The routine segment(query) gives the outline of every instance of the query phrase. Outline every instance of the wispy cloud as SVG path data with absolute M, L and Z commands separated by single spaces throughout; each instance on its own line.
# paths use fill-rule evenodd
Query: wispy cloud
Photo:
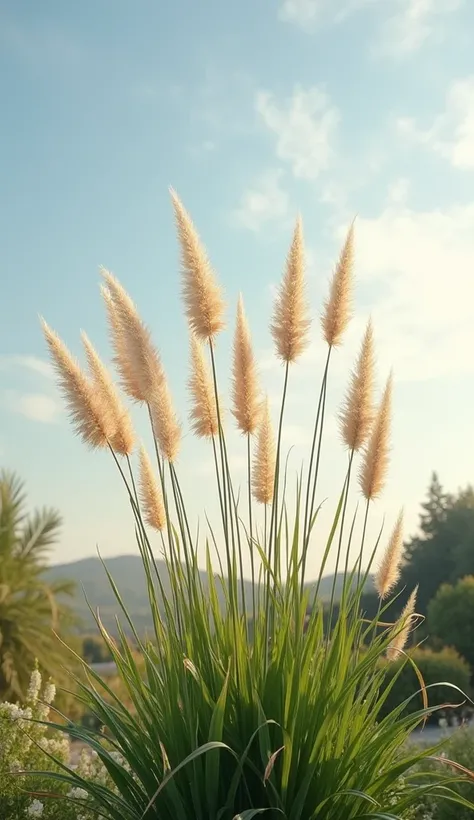
M 440 41 L 443 37 L 448 18 L 464 5 L 464 0 L 393 0 L 382 3 L 378 0 L 283 0 L 279 9 L 279 16 L 281 20 L 298 26 L 309 33 L 321 26 L 341 24 L 357 12 L 371 11 L 377 23 L 376 35 L 371 52 L 377 55 L 400 58 L 416 51 L 429 41 Z
M 397 0 L 394 10 L 381 22 L 380 37 L 373 52 L 398 58 L 417 51 L 430 40 L 441 41 L 445 35 L 445 27 L 447 23 L 447 18 L 460 9 L 465 0 Z
M 26 355 L 14 354 L 10 355 L 0 355 L 0 369 L 8 369 L 21 368 L 51 379 L 55 375 L 49 362 L 38 357 L 30 355 Z
M 61 408 L 59 402 L 48 392 L 54 387 L 50 382 L 54 377 L 54 372 L 49 362 L 33 355 L 9 354 L 11 355 L 0 355 L 0 370 L 8 372 L 8 379 L 14 382 L 15 387 L 4 389 L 0 394 L 0 404 L 8 411 L 25 417 L 31 420 L 47 423 L 56 422 L 60 416 Z M 32 392 L 18 387 L 20 383 L 28 386 L 40 384 L 40 390 Z
M 13 390 L 7 390 L 3 392 L 2 401 L 3 406 L 9 411 L 23 416 L 31 420 L 44 423 L 53 423 L 57 422 L 61 412 L 61 408 L 57 401 L 50 396 L 43 393 L 23 393 Z
M 474 301 L 474 205 L 449 207 L 442 210 L 415 211 L 400 202 L 392 202 L 376 217 L 359 217 L 357 221 L 357 267 L 361 281 L 371 285 L 371 305 L 378 330 L 378 346 L 381 360 L 387 368 L 393 363 L 398 374 L 406 380 L 422 380 L 445 376 L 454 373 L 474 373 L 472 350 L 474 346 L 474 327 L 472 321 L 472 305 Z
M 234 222 L 240 226 L 256 232 L 266 227 L 271 223 L 278 222 L 286 219 L 289 214 L 289 198 L 287 192 L 282 186 L 283 173 L 281 169 L 269 169 L 258 177 L 244 192 L 239 205 L 232 215 Z
M 296 86 L 291 96 L 281 101 L 272 93 L 265 91 L 258 92 L 256 98 L 256 110 L 266 128 L 274 135 L 276 142 L 275 151 L 277 158 L 289 165 L 295 177 L 306 179 L 316 179 L 321 172 L 329 167 L 333 156 L 333 146 L 340 117 L 338 111 L 323 88 L 315 86 L 306 89 L 300 86 Z
M 420 126 L 414 118 L 399 118 L 397 124 L 399 133 L 416 143 L 426 147 L 446 159 L 456 168 L 470 170 L 474 169 L 474 75 L 464 78 L 455 80 L 447 91 L 444 111 L 436 117 L 432 123 L 426 127 Z

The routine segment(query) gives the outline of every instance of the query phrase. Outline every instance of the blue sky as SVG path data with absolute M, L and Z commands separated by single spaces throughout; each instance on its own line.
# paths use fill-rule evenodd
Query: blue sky
M 276 407 L 283 375 L 273 359 L 267 323 L 297 211 L 303 216 L 308 255 L 308 278 L 314 324 L 313 345 L 292 374 L 285 445 L 296 444 L 291 458 L 295 471 L 306 453 L 324 349 L 319 337 L 318 318 L 333 263 L 349 221 L 357 214 L 357 313 L 333 367 L 329 402 L 331 411 L 337 410 L 367 317 L 372 315 L 376 330 L 380 384 L 393 364 L 396 384 L 392 464 L 387 492 L 373 513 L 372 532 L 404 506 L 409 531 L 416 526 L 419 505 L 433 468 L 451 490 L 472 480 L 474 381 L 474 62 L 469 32 L 474 30 L 474 5 L 466 0 L 243 0 L 239 3 L 181 0 L 170 3 L 116 0 L 0 2 L 1 214 L 2 320 L 0 324 L 0 462 L 26 479 L 32 503 L 58 505 L 66 521 L 54 558 L 60 562 L 92 554 L 98 544 L 105 555 L 134 551 L 133 532 L 112 467 L 104 456 L 87 452 L 69 428 L 49 370 L 37 319 L 40 312 L 79 355 L 79 328 L 85 328 L 106 359 L 110 354 L 98 285 L 100 263 L 113 270 L 134 297 L 160 348 L 186 429 L 187 336 L 179 295 L 178 257 L 168 190 L 173 185 L 194 217 L 226 293 L 231 327 L 238 291 L 244 294 L 265 388 Z M 194 509 L 215 513 L 208 449 L 187 435 L 180 468 Z M 333 503 L 341 483 L 345 459 L 333 418 L 327 429 L 321 494 Z M 220 365 L 225 393 L 230 332 L 220 341 Z M 243 466 L 237 437 L 231 444 L 237 475 Z

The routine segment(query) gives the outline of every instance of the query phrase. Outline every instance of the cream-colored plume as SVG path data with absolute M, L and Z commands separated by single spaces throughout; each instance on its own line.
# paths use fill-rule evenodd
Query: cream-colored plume
M 233 381 L 232 385 L 233 413 L 237 421 L 237 426 L 242 433 L 252 435 L 257 429 L 261 412 L 261 400 L 257 375 L 257 369 L 253 351 L 250 333 L 245 314 L 241 295 L 238 302 L 236 324 L 233 349 Z
M 301 355 L 308 343 L 308 333 L 310 325 L 305 289 L 304 258 L 304 244 L 301 219 L 297 218 L 292 241 L 286 264 L 286 270 L 276 298 L 271 326 L 271 330 L 278 356 L 286 363 L 292 363 Z
M 140 318 L 133 301 L 118 281 L 108 270 L 100 270 L 106 281 L 108 290 L 102 289 L 107 307 L 112 341 L 115 352 L 115 359 L 121 376 L 122 384 L 127 393 L 138 401 L 147 403 L 152 417 L 153 429 L 164 458 L 171 462 L 175 461 L 178 454 L 181 440 L 181 428 L 175 412 L 164 369 L 158 353 L 152 342 L 150 333 Z
M 162 492 L 157 480 L 149 457 L 145 449 L 141 446 L 140 453 L 140 471 L 139 475 L 140 497 L 141 504 L 145 520 L 148 525 L 156 530 L 161 531 L 166 527 L 166 516 Z
M 111 377 L 85 332 L 81 332 L 81 335 L 87 358 L 94 389 L 103 405 L 107 408 L 113 421 L 114 431 L 110 439 L 110 443 L 114 451 L 122 455 L 128 455 L 133 451 L 134 443 L 134 434 L 131 419 L 127 409 L 122 403 Z
M 263 504 L 270 504 L 273 498 L 275 477 L 276 457 L 276 450 L 274 434 L 271 419 L 268 398 L 264 401 L 262 416 L 258 430 L 256 449 L 254 459 L 252 479 L 252 492 L 256 501 Z
M 355 369 L 351 376 L 351 380 L 340 417 L 341 434 L 344 442 L 350 450 L 358 451 L 365 443 L 369 435 L 373 420 L 373 394 L 375 361 L 372 323 L 369 319 Z
M 324 338 L 330 347 L 340 345 L 345 330 L 351 317 L 353 280 L 354 254 L 354 222 L 350 227 L 331 281 L 329 295 L 321 321 Z
M 65 398 L 71 420 L 76 431 L 88 446 L 94 448 L 107 447 L 115 432 L 115 420 L 112 416 L 110 406 L 104 403 L 102 396 L 95 389 L 60 338 L 42 318 L 42 328 L 58 378 L 59 385 Z
M 385 388 L 378 411 L 376 415 L 369 440 L 365 448 L 364 458 L 360 475 L 360 483 L 363 495 L 368 500 L 374 499 L 381 494 L 385 484 L 389 461 L 389 444 L 391 420 L 392 390 L 392 375 L 390 375 Z
M 170 188 L 181 252 L 181 262 L 183 278 L 183 294 L 187 316 L 191 329 L 200 341 L 212 340 L 224 327 L 224 314 L 225 306 L 221 290 L 217 282 L 206 252 L 190 217 L 175 191 Z
M 219 431 L 218 415 L 213 382 L 205 359 L 202 345 L 192 332 L 190 336 L 191 350 L 191 371 L 189 381 L 189 387 L 192 398 L 190 417 L 193 428 L 198 437 L 211 438 L 217 435 Z
M 403 511 L 401 511 L 396 522 L 380 564 L 375 575 L 375 587 L 381 600 L 384 600 L 394 588 L 399 579 L 403 544 Z
M 121 313 L 116 305 L 109 289 L 102 285 L 101 290 L 106 308 L 109 327 L 110 337 L 114 353 L 114 362 L 119 372 L 122 386 L 124 390 L 129 396 L 137 401 L 144 401 L 143 394 L 143 387 L 137 375 L 136 368 L 136 362 L 134 362 L 129 349 L 130 343 L 127 337 L 126 327 L 121 318 Z M 136 344 L 132 342 L 132 348 Z
M 106 282 L 111 301 L 107 295 L 107 290 L 103 290 L 107 308 L 112 343 L 114 347 L 115 359 L 121 378 L 123 389 L 131 396 L 140 402 L 149 402 L 152 395 L 161 376 L 162 369 L 160 359 L 157 351 L 153 344 L 149 330 L 142 321 L 134 304 L 129 295 L 114 275 L 102 267 L 101 272 Z
M 394 661 L 398 659 L 406 646 L 412 627 L 413 622 L 415 615 L 415 611 L 418 588 L 418 585 L 412 592 L 398 622 L 397 627 L 398 632 L 395 636 L 391 644 L 387 650 L 387 660 Z

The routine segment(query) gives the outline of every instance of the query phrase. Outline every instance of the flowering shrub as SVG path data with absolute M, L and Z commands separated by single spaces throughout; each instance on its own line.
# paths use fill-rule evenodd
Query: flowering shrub
M 48 720 L 56 692 L 54 684 L 48 681 L 42 688 L 41 673 L 34 669 L 24 705 L 5 702 L 0 704 L 0 820 L 18 820 L 22 818 L 41 818 L 45 820 L 96 820 L 97 813 L 87 792 L 79 787 L 72 787 L 56 779 L 52 781 L 49 775 L 61 773 L 61 764 L 68 766 L 71 759 L 71 745 L 69 737 L 64 731 L 49 728 Z M 106 771 L 96 753 L 83 750 L 75 770 L 78 777 L 110 786 Z

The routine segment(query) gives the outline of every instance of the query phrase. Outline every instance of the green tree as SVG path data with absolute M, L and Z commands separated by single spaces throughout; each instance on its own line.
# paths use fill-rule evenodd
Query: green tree
M 419 532 L 405 543 L 403 564 L 399 583 L 395 591 L 396 597 L 386 612 L 386 619 L 394 619 L 399 616 L 411 590 L 418 584 L 417 612 L 426 615 L 429 603 L 443 583 L 454 583 L 461 578 L 474 573 L 474 489 L 469 486 L 455 495 L 449 494 L 444 491 L 436 473 L 433 472 L 426 499 L 421 506 Z M 375 617 L 378 606 L 377 596 L 373 593 L 367 593 L 363 599 L 363 605 L 368 617 Z
M 112 656 L 103 639 L 98 636 L 89 636 L 84 636 L 82 643 L 82 656 L 85 661 L 90 664 L 95 664 L 107 662 L 112 660 Z
M 61 518 L 57 511 L 50 509 L 36 510 L 28 514 L 26 507 L 26 498 L 22 481 L 13 473 L 2 471 L 0 475 L 0 699 L 23 698 L 36 659 L 44 672 L 57 680 L 59 668 L 64 664 L 66 650 L 62 646 L 55 633 L 60 629 L 62 633 L 73 623 L 72 609 L 64 603 L 64 596 L 71 596 L 75 587 L 69 581 L 46 582 L 44 575 L 47 568 L 47 555 L 52 544 L 57 540 L 61 524 Z
M 469 663 L 474 670 L 474 576 L 469 576 L 459 580 L 455 585 L 447 584 L 442 585 L 428 607 L 427 622 L 427 627 L 431 635 L 439 639 L 446 645 L 454 647 Z
M 433 474 L 427 501 L 423 503 L 420 519 L 420 532 L 405 544 L 404 564 L 398 589 L 410 590 L 419 582 L 417 610 L 426 615 L 428 605 L 443 583 L 454 583 L 465 575 L 474 573 L 474 492 L 471 486 L 455 495 L 446 494 L 441 487 L 437 475 Z M 404 602 L 405 595 L 400 595 L 400 604 Z

